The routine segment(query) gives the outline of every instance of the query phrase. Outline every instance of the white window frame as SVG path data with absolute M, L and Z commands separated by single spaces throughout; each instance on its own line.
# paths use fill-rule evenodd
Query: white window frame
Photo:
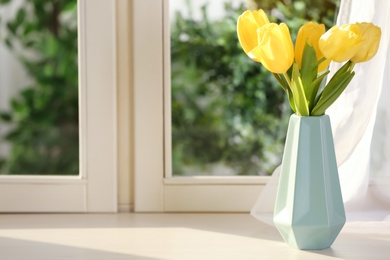
M 240 176 L 230 177 L 171 177 L 171 135 L 170 86 L 170 35 L 168 23 L 168 0 L 133 0 L 133 42 L 134 130 L 135 212 L 248 212 L 254 204 L 258 196 L 268 181 L 269 177 L 244 177 Z
M 78 4 L 79 20 L 79 87 L 80 145 L 80 175 L 76 177 L 56 176 L 0 176 L 0 212 L 117 212 L 117 206 L 117 123 L 117 75 L 116 30 L 117 0 L 79 0 Z

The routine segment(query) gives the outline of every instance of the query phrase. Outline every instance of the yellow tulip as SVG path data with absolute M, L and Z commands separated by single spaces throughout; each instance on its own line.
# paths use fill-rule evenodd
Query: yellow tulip
M 295 47 L 295 60 L 297 63 L 299 68 L 301 69 L 302 57 L 305 45 L 307 40 L 308 45 L 312 46 L 316 53 L 317 61 L 321 60 L 324 56 L 319 48 L 319 40 L 321 36 L 325 33 L 325 28 L 324 24 L 319 24 L 315 22 L 308 22 L 302 26 L 299 30 L 297 35 Z M 328 66 L 331 60 L 325 60 L 319 65 L 318 72 L 324 71 Z
M 369 60 L 375 56 L 379 47 L 379 44 L 381 36 L 381 29 L 371 23 L 356 23 L 356 24 L 359 28 L 362 34 L 362 42 L 360 43 L 358 52 L 351 59 L 352 61 L 357 63 L 360 62 L 364 62 Z
M 285 73 L 291 66 L 294 61 L 294 49 L 289 30 L 286 24 L 282 23 L 283 24 L 278 25 L 274 23 L 270 23 L 263 26 L 257 29 L 258 41 L 258 45 L 252 50 L 248 54 L 250 58 L 259 60 L 266 69 L 274 73 Z
M 268 18 L 264 11 L 262 9 L 253 11 L 247 10 L 242 15 L 240 15 L 237 21 L 237 32 L 239 41 L 242 47 L 246 54 L 247 54 L 256 47 L 258 43 L 257 30 L 259 28 L 266 24 L 270 23 Z M 258 62 L 260 60 L 253 59 Z
M 334 26 L 324 34 L 320 37 L 319 44 L 319 49 L 327 59 L 333 60 L 337 62 L 342 62 L 350 60 L 357 53 L 359 49 L 359 45 L 362 39 L 362 35 L 358 26 L 354 24 L 346 24 L 342 26 Z

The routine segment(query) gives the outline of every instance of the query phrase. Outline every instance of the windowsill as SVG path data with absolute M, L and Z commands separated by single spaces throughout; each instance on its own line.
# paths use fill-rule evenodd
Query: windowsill
M 118 214 L 26 214 L 16 215 L 8 214 L 0 215 L 0 246 L 1 258 L 14 260 L 23 259 L 108 259 L 112 260 L 127 259 L 301 259 L 385 259 L 390 255 L 390 222 L 351 222 L 347 223 L 331 248 L 318 251 L 300 251 L 287 246 L 274 228 L 260 223 L 248 214 L 137 214 L 122 213 Z
M 178 176 L 173 177 L 164 178 L 164 184 L 173 185 L 199 185 L 203 184 L 210 185 L 216 184 L 225 185 L 265 185 L 270 178 L 269 176 L 184 176 L 186 177 Z

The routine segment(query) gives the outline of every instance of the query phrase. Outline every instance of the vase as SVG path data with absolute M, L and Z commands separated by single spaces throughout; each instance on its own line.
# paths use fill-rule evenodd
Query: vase
M 345 213 L 339 180 L 332 133 L 329 115 L 303 117 L 295 115 L 290 116 L 277 192 L 273 222 L 286 243 L 293 247 L 300 249 L 312 250 L 324 249 L 330 247 L 340 232 L 346 221 Z

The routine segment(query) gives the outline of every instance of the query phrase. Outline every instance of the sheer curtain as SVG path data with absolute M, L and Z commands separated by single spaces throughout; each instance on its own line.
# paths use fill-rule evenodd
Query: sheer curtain
M 354 69 L 356 74 L 353 80 L 342 95 L 327 111 L 331 120 L 339 171 L 340 182 L 348 220 L 390 220 L 390 89 L 390 50 L 389 46 L 390 32 L 390 0 L 342 0 L 337 21 L 338 24 L 361 22 L 371 22 L 380 27 L 382 31 L 382 37 L 378 52 L 374 58 L 368 62 L 357 64 Z M 268 224 L 272 224 L 273 207 L 275 199 L 279 172 L 280 168 L 276 169 L 269 182 L 259 197 L 251 212 L 254 217 Z M 338 68 L 341 64 L 331 64 L 331 72 Z

